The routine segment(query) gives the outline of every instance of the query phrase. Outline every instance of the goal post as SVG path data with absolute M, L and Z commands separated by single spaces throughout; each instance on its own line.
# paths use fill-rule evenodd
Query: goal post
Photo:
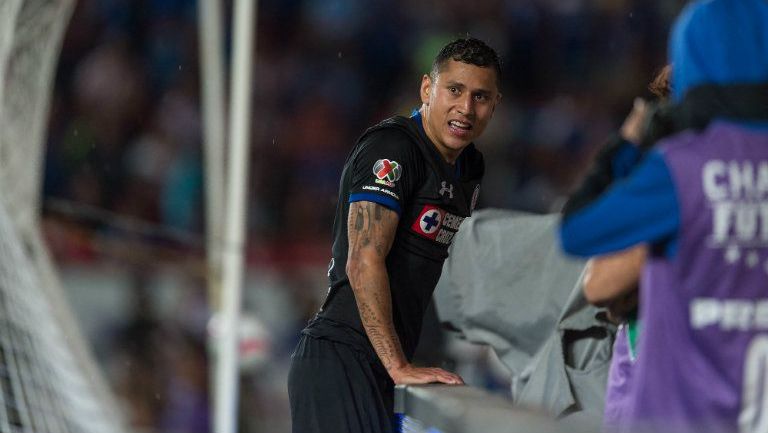
M 257 0 L 237 0 L 233 2 L 233 51 L 230 72 L 229 116 L 224 116 L 223 75 L 221 15 L 219 0 L 199 2 L 201 57 L 205 162 L 207 251 L 210 301 L 215 313 L 217 329 L 213 338 L 213 432 L 218 433 L 233 433 L 237 431 L 239 391 L 239 336 L 245 248 L 247 237 L 246 224 L 247 218 L 246 193 L 249 175 L 251 107 Z M 223 125 L 228 125 L 228 130 L 223 130 Z
M 199 1 L 198 10 L 201 82 L 201 103 L 203 140 L 204 192 L 208 299 L 212 310 L 218 310 L 221 291 L 221 273 L 222 261 L 221 256 L 223 237 L 223 213 L 225 198 L 225 155 L 226 125 L 224 83 L 225 70 L 223 52 L 222 9 L 220 0 Z

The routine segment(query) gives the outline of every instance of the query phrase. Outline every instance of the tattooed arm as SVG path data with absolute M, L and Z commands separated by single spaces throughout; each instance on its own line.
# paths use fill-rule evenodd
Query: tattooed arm
M 379 358 L 396 384 L 411 384 L 437 382 L 456 384 L 464 383 L 459 376 L 438 368 L 416 368 L 409 364 L 403 352 L 402 347 L 393 324 L 391 294 L 385 261 L 393 242 L 398 224 L 398 216 L 394 211 L 372 202 L 361 201 L 350 203 L 348 219 L 348 230 L 349 250 L 346 269 L 366 333 Z

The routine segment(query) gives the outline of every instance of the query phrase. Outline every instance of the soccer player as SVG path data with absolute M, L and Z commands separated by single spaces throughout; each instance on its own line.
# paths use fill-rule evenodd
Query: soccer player
M 668 121 L 675 131 L 661 140 L 625 181 L 615 184 L 597 200 L 564 216 L 560 234 L 564 250 L 575 255 L 592 256 L 624 250 L 635 245 L 647 243 L 649 250 L 640 288 L 640 316 L 642 329 L 627 410 L 628 429 L 677 432 L 764 432 L 768 423 L 768 381 L 768 285 L 768 70 L 768 3 L 764 0 L 710 0 L 691 3 L 676 21 L 670 41 L 673 110 Z M 618 290 L 607 297 L 616 299 L 626 293 Z
M 500 62 L 496 52 L 479 39 L 467 38 L 448 43 L 436 56 L 429 74 L 423 76 L 420 88 L 422 106 L 409 117 L 396 116 L 379 123 L 365 132 L 348 155 L 341 178 L 334 232 L 333 256 L 328 272 L 330 283 L 328 295 L 318 314 L 303 331 L 293 356 L 288 386 L 294 433 L 329 432 L 392 432 L 394 428 L 393 409 L 394 384 L 417 384 L 435 382 L 462 385 L 460 376 L 439 368 L 420 368 L 411 364 L 425 311 L 438 280 L 452 240 L 463 220 L 470 216 L 476 204 L 484 168 L 483 158 L 472 142 L 484 131 L 499 101 Z

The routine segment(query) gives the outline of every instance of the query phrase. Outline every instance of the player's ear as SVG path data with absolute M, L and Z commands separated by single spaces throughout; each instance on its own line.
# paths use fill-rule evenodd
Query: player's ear
M 430 92 L 432 91 L 432 80 L 429 74 L 423 74 L 420 90 L 420 94 L 422 103 L 426 105 L 429 105 Z
M 501 103 L 502 99 L 502 95 L 499 91 L 499 93 L 497 93 L 493 107 L 492 114 L 496 112 L 495 111 L 499 104 Z

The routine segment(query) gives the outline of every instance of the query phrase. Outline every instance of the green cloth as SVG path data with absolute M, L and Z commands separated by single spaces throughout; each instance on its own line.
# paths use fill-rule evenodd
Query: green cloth
M 628 319 L 626 326 L 628 340 L 628 344 L 630 357 L 633 362 L 637 356 L 637 343 L 638 337 L 640 330 L 640 323 L 635 311 Z

